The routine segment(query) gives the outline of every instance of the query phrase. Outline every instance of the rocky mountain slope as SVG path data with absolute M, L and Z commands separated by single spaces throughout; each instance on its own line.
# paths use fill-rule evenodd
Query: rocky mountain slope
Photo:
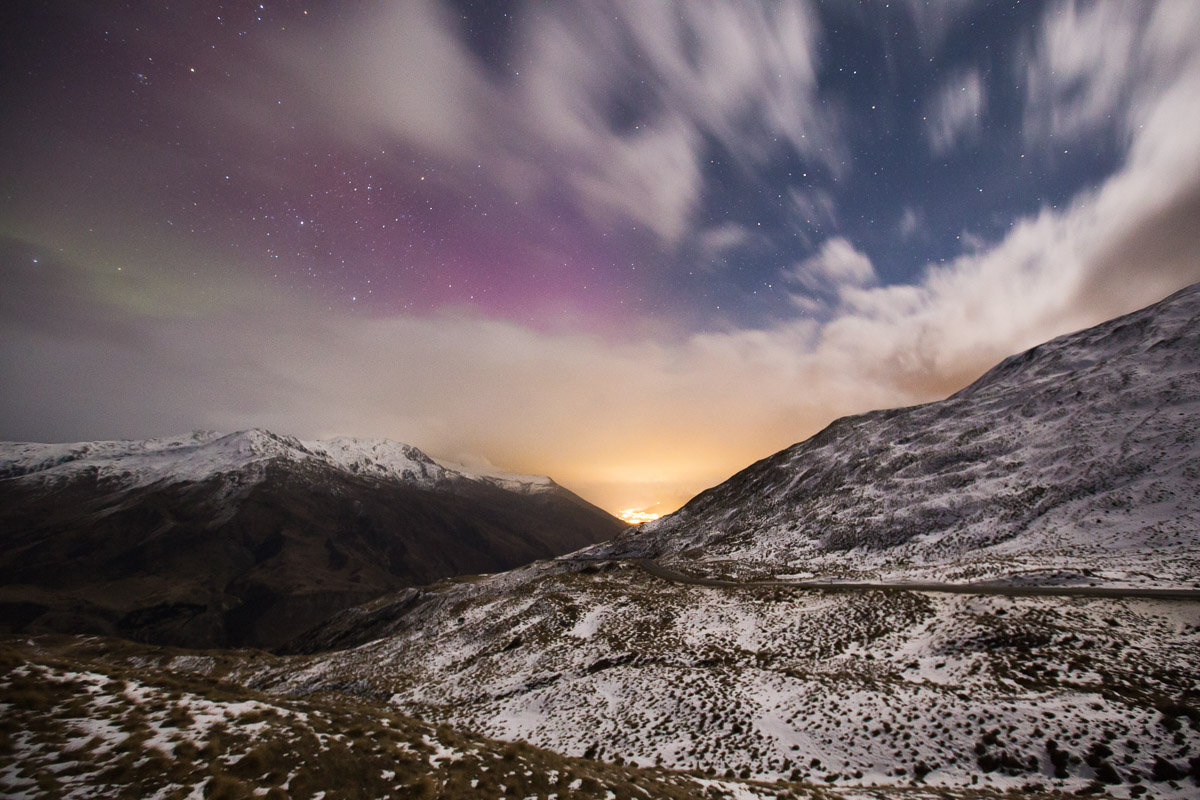
M 607 552 L 651 554 L 707 572 L 749 575 L 810 574 L 866 579 L 1027 578 L 1194 585 L 1200 578 L 1200 289 L 1197 284 L 1151 307 L 1010 357 L 967 388 L 940 402 L 843 418 L 810 439 L 752 465 L 669 516 L 640 527 Z
M 342 439 L 306 443 L 257 429 L 224 436 L 208 432 L 141 442 L 103 442 L 57 445 L 0 443 L 0 615 L 9 630 L 113 633 L 146 641 L 201 646 L 277 646 L 343 608 L 398 588 L 429 583 L 450 575 L 499 571 L 605 540 L 624 528 L 624 524 L 544 477 L 476 473 L 438 463 L 415 448 L 391 442 Z
M 709 586 L 668 581 L 639 567 L 630 555 L 656 555 L 682 573 L 720 574 L 735 581 L 783 573 L 830 579 L 850 577 L 1001 580 L 1014 583 L 1193 586 L 1199 573 L 1196 431 L 1200 430 L 1200 287 L 1191 287 L 1156 306 L 1009 359 L 971 387 L 940 403 L 843 419 L 816 437 L 747 469 L 670 517 L 607 544 L 500 575 L 462 579 L 348 610 L 307 638 L 310 649 L 346 648 L 236 669 L 236 679 L 270 692 L 302 696 L 335 688 L 383 699 L 394 709 L 570 754 L 766 781 L 795 780 L 848 792 L 884 793 L 928 786 L 955 797 L 988 791 L 1100 793 L 1117 797 L 1194 798 L 1200 778 L 1200 602 L 1173 599 L 951 595 L 898 589 L 842 592 L 754 584 Z

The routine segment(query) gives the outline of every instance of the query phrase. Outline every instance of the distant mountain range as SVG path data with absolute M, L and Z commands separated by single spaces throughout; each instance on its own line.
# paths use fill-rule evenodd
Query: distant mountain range
M 403 587 L 427 584 L 452 575 L 495 572 L 604 541 L 626 525 L 545 477 L 476 471 L 437 462 L 414 447 L 392 442 L 344 438 L 307 442 L 257 429 L 226 435 L 203 431 L 167 439 L 66 444 L 0 443 L 0 618 L 9 631 L 101 632 L 152 642 L 193 646 L 277 646 L 343 608 Z

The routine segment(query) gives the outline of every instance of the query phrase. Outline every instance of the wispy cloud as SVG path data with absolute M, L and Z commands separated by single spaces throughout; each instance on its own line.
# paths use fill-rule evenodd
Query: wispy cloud
M 840 152 L 834 117 L 817 100 L 816 21 L 807 3 L 797 1 L 730 6 L 717 2 L 623 4 L 606 2 L 561 5 L 529 16 L 521 32 L 523 49 L 507 75 L 495 75 L 466 49 L 445 10 L 432 3 L 418 0 L 390 6 L 333 42 L 316 43 L 306 56 L 287 55 L 295 73 L 312 85 L 311 98 L 336 98 L 333 117 L 338 136 L 396 138 L 436 158 L 479 160 L 506 191 L 521 201 L 557 199 L 565 188 L 578 209 L 601 225 L 630 221 L 644 226 L 672 245 L 690 231 L 703 183 L 700 168 L 707 137 L 721 143 L 734 157 L 752 165 L 778 153 L 781 143 L 806 157 L 835 166 Z M 613 109 L 625 106 L 627 119 L 614 120 Z
M 904 208 L 903 212 L 896 226 L 897 232 L 902 239 L 908 239 L 918 232 L 922 223 L 922 218 L 920 213 L 910 206 Z
M 1193 36 L 1200 25 L 1200 6 L 1189 0 L 1164 0 L 1155 4 L 1127 3 L 1115 0 L 1087 3 L 1064 0 L 1047 12 L 1023 69 L 1026 92 L 1025 136 L 1033 143 L 1044 143 L 1055 138 L 1067 141 L 1108 130 L 1128 141 L 1135 139 L 1145 116 L 1152 113 L 1158 97 L 1171 89 L 1180 75 L 1193 71 L 1197 53 Z
M 875 282 L 876 274 L 869 258 L 854 247 L 849 241 L 842 237 L 835 237 L 825 241 L 815 255 L 799 263 L 788 272 L 788 278 L 811 292 L 831 292 L 835 294 L 844 287 L 860 287 Z
M 1080 136 L 1107 126 L 1113 115 L 1120 113 L 1140 69 L 1142 56 L 1137 40 L 1145 17 L 1145 8 L 1136 3 L 1098 2 L 1079 6 L 1072 0 L 1060 3 L 1046 16 L 1024 76 L 1027 98 L 1026 134 L 1034 138 Z
M 706 255 L 716 256 L 745 244 L 752 239 L 753 235 L 746 226 L 730 222 L 714 226 L 703 231 L 699 236 L 701 248 Z
M 979 72 L 973 70 L 961 73 L 944 84 L 934 97 L 927 115 L 929 125 L 927 129 L 930 147 L 934 153 L 941 153 L 951 149 L 961 142 L 970 140 L 979 134 L 986 105 L 986 98 L 983 80 Z

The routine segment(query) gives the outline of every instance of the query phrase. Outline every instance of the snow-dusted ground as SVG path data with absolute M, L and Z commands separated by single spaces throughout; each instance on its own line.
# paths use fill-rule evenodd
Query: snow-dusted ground
M 261 696 L 201 674 L 249 654 L 222 653 L 212 656 L 139 651 L 133 645 L 97 640 L 7 640 L 0 645 L 0 798 L 156 798 L 162 800 L 219 797 L 318 798 L 444 797 L 608 800 L 637 797 L 697 800 L 726 796 L 756 800 L 812 797 L 808 791 L 781 793 L 775 789 L 591 761 L 573 760 L 524 745 L 490 741 L 412 719 L 341 696 L 307 700 Z
M 354 680 L 372 694 L 387 694 L 396 708 L 506 739 L 522 739 L 557 751 L 771 780 L 788 777 L 840 787 L 907 786 L 917 777 L 928 786 L 1005 789 L 1032 786 L 1076 791 L 1105 778 L 1104 791 L 1116 796 L 1193 797 L 1197 789 L 1193 779 L 1155 780 L 1156 757 L 1185 772 L 1200 752 L 1200 604 L 1150 601 L 983 597 L 869 592 L 851 595 L 688 586 L 665 583 L 627 565 L 603 573 L 557 572 L 545 566 L 451 589 L 420 607 L 397 634 L 354 650 L 303 659 L 245 677 L 274 691 L 304 693 Z M 1056 777 L 1056 752 L 1066 753 L 1062 777 Z
M 303 725 L 308 721 L 304 713 L 256 701 L 218 702 L 190 693 L 171 692 L 135 681 L 117 680 L 98 672 L 80 672 L 24 664 L 0 680 L 6 686 L 23 679 L 46 686 L 68 687 L 72 693 L 69 716 L 51 738 L 47 736 L 54 713 L 45 714 L 46 722 L 37 729 L 20 731 L 14 738 L 11 748 L 22 756 L 0 769 L 0 787 L 4 787 L 5 797 L 45 797 L 45 787 L 32 778 L 40 764 L 51 764 L 58 776 L 53 796 L 61 798 L 90 798 L 123 788 L 109 779 L 109 770 L 135 752 L 144 754 L 137 761 L 164 759 L 177 748 L 199 749 L 230 726 L 237 726 L 244 753 L 265 737 L 266 721 L 238 723 L 242 720 L 263 717 L 265 713 L 286 719 L 288 725 Z M 185 786 L 167 782 L 154 796 L 167 797 Z M 205 788 L 208 775 L 197 777 L 197 790 Z M 13 709 L 0 701 L 0 707 L 12 713 Z M 237 756 L 230 755 L 225 762 L 234 762 Z

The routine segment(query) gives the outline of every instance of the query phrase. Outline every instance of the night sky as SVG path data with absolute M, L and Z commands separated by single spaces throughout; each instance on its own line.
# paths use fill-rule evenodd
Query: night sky
M 938 399 L 965 385 L 1007 354 L 1152 302 L 1200 277 L 1200 2 L 676 2 L 411 2 L 122 3 L 19 2 L 0 12 L 0 438 L 51 441 L 127 438 L 260 426 L 303 437 L 353 435 L 403 440 L 446 458 L 550 475 L 606 508 L 670 510 L 696 492 L 847 413 Z

